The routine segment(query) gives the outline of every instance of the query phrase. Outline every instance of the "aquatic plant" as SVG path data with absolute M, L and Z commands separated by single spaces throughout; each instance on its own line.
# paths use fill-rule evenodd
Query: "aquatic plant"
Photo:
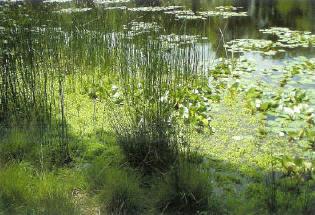
M 128 31 L 127 32 L 126 35 L 128 38 L 132 38 L 143 34 L 154 32 L 158 32 L 160 29 L 160 27 L 154 22 L 150 23 L 142 22 L 132 22 L 124 26 L 124 30 Z
M 239 9 L 242 9 L 242 7 L 224 6 L 218 6 L 220 7 L 216 7 L 215 10 L 211 11 L 205 11 L 199 12 L 199 16 L 200 15 L 204 17 L 211 17 L 215 16 L 222 17 L 225 19 L 232 17 L 244 17 L 248 16 L 247 13 L 248 12 L 238 12 Z
M 140 7 L 132 8 L 128 8 L 129 11 L 136 12 L 157 12 L 170 11 L 180 9 L 184 7 L 180 6 L 167 6 L 165 7 Z
M 315 39 L 315 35 L 312 35 L 311 32 L 307 32 L 290 30 L 289 28 L 277 27 L 273 27 L 269 29 L 262 29 L 259 31 L 265 34 L 275 35 L 278 37 L 277 42 L 273 45 L 277 47 L 288 48 L 293 48 L 302 47 L 306 48 L 310 46 L 314 46 L 315 48 L 315 42 L 314 44 Z
M 72 2 L 72 0 L 44 0 L 43 3 L 63 3 Z
M 91 8 L 64 8 L 66 9 L 62 9 L 59 11 L 55 11 L 55 13 L 64 13 L 69 14 L 73 13 L 86 12 L 91 10 Z
M 184 35 L 170 34 L 168 35 L 161 35 L 159 36 L 159 40 L 164 44 L 162 45 L 166 48 L 174 46 L 184 46 L 196 44 L 197 42 L 201 42 L 207 39 L 208 38 L 202 37 L 199 35 Z
M 130 0 L 93 0 L 94 3 L 99 4 L 117 4 L 126 3 L 130 2 Z
M 248 52 L 255 52 L 260 53 L 266 55 L 274 55 L 277 53 L 274 49 L 274 45 L 273 41 L 269 40 L 259 39 L 237 39 L 227 42 L 225 46 L 229 52 L 236 52 L 234 53 L 241 52 L 241 53 Z

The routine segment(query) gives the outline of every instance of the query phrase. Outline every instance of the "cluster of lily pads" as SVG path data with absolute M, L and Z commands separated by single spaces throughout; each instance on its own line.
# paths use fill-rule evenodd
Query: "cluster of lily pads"
M 238 7 L 226 6 L 217 7 L 212 11 L 194 12 L 191 10 L 183 10 L 183 6 L 168 6 L 166 7 L 144 7 L 128 8 L 129 11 L 140 12 L 163 12 L 166 14 L 175 15 L 176 20 L 204 20 L 208 18 L 209 17 L 216 16 L 226 18 L 238 16 L 238 17 L 247 16 L 247 12 L 238 12 L 238 10 L 242 8 Z
M 275 35 L 278 39 L 276 41 L 264 39 L 238 39 L 232 40 L 226 43 L 225 47 L 226 47 L 228 51 L 236 53 L 254 52 L 266 55 L 275 55 L 281 52 L 286 52 L 285 49 L 290 48 L 299 48 L 297 47 L 307 48 L 312 46 L 315 47 L 315 35 L 311 34 L 311 32 L 296 31 L 286 28 L 276 27 L 272 27 L 274 28 L 259 30 L 265 34 Z
M 76 13 L 85 12 L 92 10 L 92 8 L 65 8 L 58 11 L 55 11 L 55 13 L 66 14 Z
M 243 56 L 238 59 L 230 60 L 224 59 L 220 59 L 214 67 L 210 69 L 208 74 L 209 78 L 209 88 L 213 96 L 217 94 L 216 100 L 221 97 L 225 89 L 233 89 L 245 94 L 246 101 L 248 109 L 254 114 L 260 115 L 266 123 L 267 130 L 280 136 L 285 136 L 295 143 L 306 149 L 308 149 L 315 146 L 315 93 L 313 92 L 315 80 L 313 77 L 315 69 L 315 59 L 310 59 L 303 57 L 293 58 L 289 63 L 279 66 L 270 68 L 270 70 L 266 75 L 270 76 L 276 70 L 282 73 L 276 77 L 277 85 L 272 85 L 268 82 L 254 81 L 250 79 L 250 75 L 255 72 L 263 72 L 258 70 L 255 63 L 248 60 Z M 307 88 L 305 81 L 313 84 Z M 301 84 L 297 84 L 297 77 L 299 77 Z M 268 131 L 260 131 L 264 133 Z
M 127 25 L 124 25 L 124 30 L 126 30 L 127 34 L 127 38 L 133 38 L 133 37 L 141 35 L 147 33 L 154 32 L 158 32 L 160 28 L 160 26 L 155 22 L 132 22 Z
M 136 12 L 162 12 L 166 11 L 177 10 L 183 8 L 182 6 L 168 6 L 164 7 L 142 7 L 128 8 L 129 11 Z
M 231 41 L 230 41 L 225 44 L 225 49 L 226 47 L 229 52 L 241 53 L 248 52 L 254 52 L 263 54 L 268 55 L 274 55 L 277 53 L 274 49 L 274 42 L 270 40 L 260 39 L 236 39 Z
M 44 0 L 43 3 L 63 3 L 72 2 L 72 0 Z
M 253 82 L 251 85 L 242 85 L 242 77 L 239 78 L 239 84 L 243 86 L 238 88 L 245 93 L 249 108 L 255 113 L 261 114 L 265 119 L 269 130 L 276 133 L 281 136 L 287 136 L 292 141 L 300 145 L 305 148 L 310 148 L 315 146 L 315 114 L 314 110 L 315 106 L 315 95 L 313 91 L 314 86 L 310 85 L 308 89 L 303 82 L 304 79 L 308 82 L 311 77 L 314 76 L 315 66 L 315 59 L 308 59 L 304 57 L 301 57 L 292 59 L 290 63 L 277 67 L 277 71 L 281 71 L 282 75 L 278 79 L 278 86 L 276 87 L 266 83 Z M 302 84 L 300 85 L 296 84 L 297 75 L 300 77 Z M 311 79 L 310 83 L 314 84 L 315 79 Z M 271 68 L 273 71 L 275 68 Z
M 204 17 L 211 17 L 215 16 L 222 17 L 225 19 L 232 17 L 244 17 L 248 16 L 247 13 L 248 12 L 240 12 L 237 10 L 242 9 L 242 7 L 224 6 L 218 6 L 220 7 L 216 7 L 215 10 L 211 11 L 200 12 L 199 14 Z
M 126 3 L 130 2 L 130 0 L 94 0 L 92 1 L 96 4 L 115 4 Z
M 104 10 L 125 10 L 129 9 L 125 6 L 115 6 L 111 7 L 105 7 Z
M 238 12 L 237 10 L 242 9 L 238 7 L 227 6 L 227 7 L 220 6 L 222 7 L 216 7 L 215 10 L 211 11 L 194 12 L 190 10 L 178 10 L 168 11 L 164 12 L 167 14 L 171 14 L 175 15 L 175 18 L 181 20 L 195 20 L 199 19 L 200 20 L 204 20 L 208 18 L 209 17 L 217 16 L 218 17 L 228 18 L 238 16 L 238 17 L 247 16 L 247 13 L 245 12 Z
M 200 15 L 196 15 L 196 13 L 191 10 L 170 10 L 172 11 L 167 11 L 163 13 L 168 14 L 175 15 L 175 18 L 179 20 L 185 19 L 188 20 L 205 19 L 206 19 L 206 18 Z
M 195 43 L 199 41 L 205 40 L 208 39 L 199 35 L 184 35 L 170 34 L 168 35 L 160 35 L 159 38 L 164 44 L 166 48 L 167 47 L 178 46 L 195 44 Z
M 273 27 L 269 29 L 261 29 L 260 31 L 265 34 L 267 34 L 276 35 L 278 38 L 277 42 L 273 45 L 277 47 L 290 48 L 304 47 L 306 48 L 310 46 L 311 46 L 315 47 L 315 35 L 312 35 L 311 32 L 298 31 L 294 30 L 290 30 L 289 28 L 279 27 Z

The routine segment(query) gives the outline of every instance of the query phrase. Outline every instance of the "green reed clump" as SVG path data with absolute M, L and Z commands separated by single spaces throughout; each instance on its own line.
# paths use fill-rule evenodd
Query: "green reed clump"
M 184 137 L 183 132 L 184 129 L 180 128 L 175 115 L 176 93 L 176 89 L 184 83 L 188 83 L 186 77 L 190 74 L 196 73 L 195 66 L 188 67 L 183 70 L 185 64 L 178 55 L 174 58 L 163 51 L 163 45 L 161 41 L 154 39 L 154 33 L 151 41 L 143 43 L 143 37 L 135 38 L 132 42 L 128 41 L 122 41 L 119 66 L 119 80 L 122 87 L 123 100 L 124 104 L 122 108 L 116 108 L 117 111 L 113 110 L 112 117 L 112 126 L 116 133 L 117 140 L 129 164 L 142 170 L 146 173 L 161 171 L 166 171 L 178 158 L 179 153 L 182 148 L 187 146 L 187 142 Z M 183 50 L 178 50 L 184 52 Z
M 186 162 L 181 162 L 170 171 L 154 188 L 155 192 L 154 191 L 155 206 L 159 213 L 166 214 L 224 214 L 223 205 L 214 195 L 209 176 L 200 169 L 197 165 Z
M 32 175 L 28 166 L 23 164 L 21 165 L 14 165 L 3 168 L 0 169 L 0 214 L 26 214 L 31 211 L 31 206 L 33 203 L 32 195 L 32 191 L 35 185 L 35 181 Z
M 101 214 L 113 214 L 117 215 L 134 214 L 143 214 L 146 207 L 145 199 L 144 194 L 140 187 L 140 183 L 139 179 L 135 174 L 131 172 L 127 172 L 123 170 L 112 168 L 108 168 L 106 171 L 105 183 L 104 187 L 100 193 L 99 197 L 101 204 Z

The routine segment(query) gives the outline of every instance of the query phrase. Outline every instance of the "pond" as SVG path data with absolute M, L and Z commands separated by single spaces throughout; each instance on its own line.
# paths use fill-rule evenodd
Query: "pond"
M 258 66 L 260 70 L 280 64 L 299 55 L 311 58 L 315 56 L 314 44 L 315 20 L 315 0 L 305 0 L 298 1 L 290 0 L 269 0 L 265 1 L 255 0 L 240 0 L 236 1 L 230 0 L 219 1 L 211 0 L 177 0 L 169 1 L 151 0 L 145 1 L 137 0 L 133 1 L 127 0 L 97 0 L 91 1 L 49 0 L 42 1 L 1 0 L 0 6 L 4 8 L 9 7 L 17 25 L 24 28 L 31 25 L 32 29 L 59 28 L 66 32 L 74 29 L 100 32 L 120 32 L 127 28 L 130 36 L 156 30 L 163 40 L 171 40 L 175 43 L 193 43 L 198 46 L 202 59 L 213 60 L 209 62 L 203 62 L 211 65 L 216 58 L 240 54 L 259 62 Z M 282 27 L 273 31 L 265 30 L 275 27 Z M 1 15 L 6 16 L 2 10 Z M 1 22 L 6 22 L 3 17 Z M 280 44 L 275 45 L 276 41 Z

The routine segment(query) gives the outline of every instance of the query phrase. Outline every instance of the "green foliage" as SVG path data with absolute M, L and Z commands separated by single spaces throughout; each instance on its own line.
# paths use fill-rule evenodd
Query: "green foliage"
M 165 178 L 154 187 L 155 192 L 155 205 L 159 212 L 166 214 L 224 214 L 223 206 L 218 199 L 214 196 L 212 186 L 211 188 L 210 179 L 208 175 L 198 168 L 198 166 L 187 163 L 184 162 L 174 167 L 174 169 L 165 176 Z

